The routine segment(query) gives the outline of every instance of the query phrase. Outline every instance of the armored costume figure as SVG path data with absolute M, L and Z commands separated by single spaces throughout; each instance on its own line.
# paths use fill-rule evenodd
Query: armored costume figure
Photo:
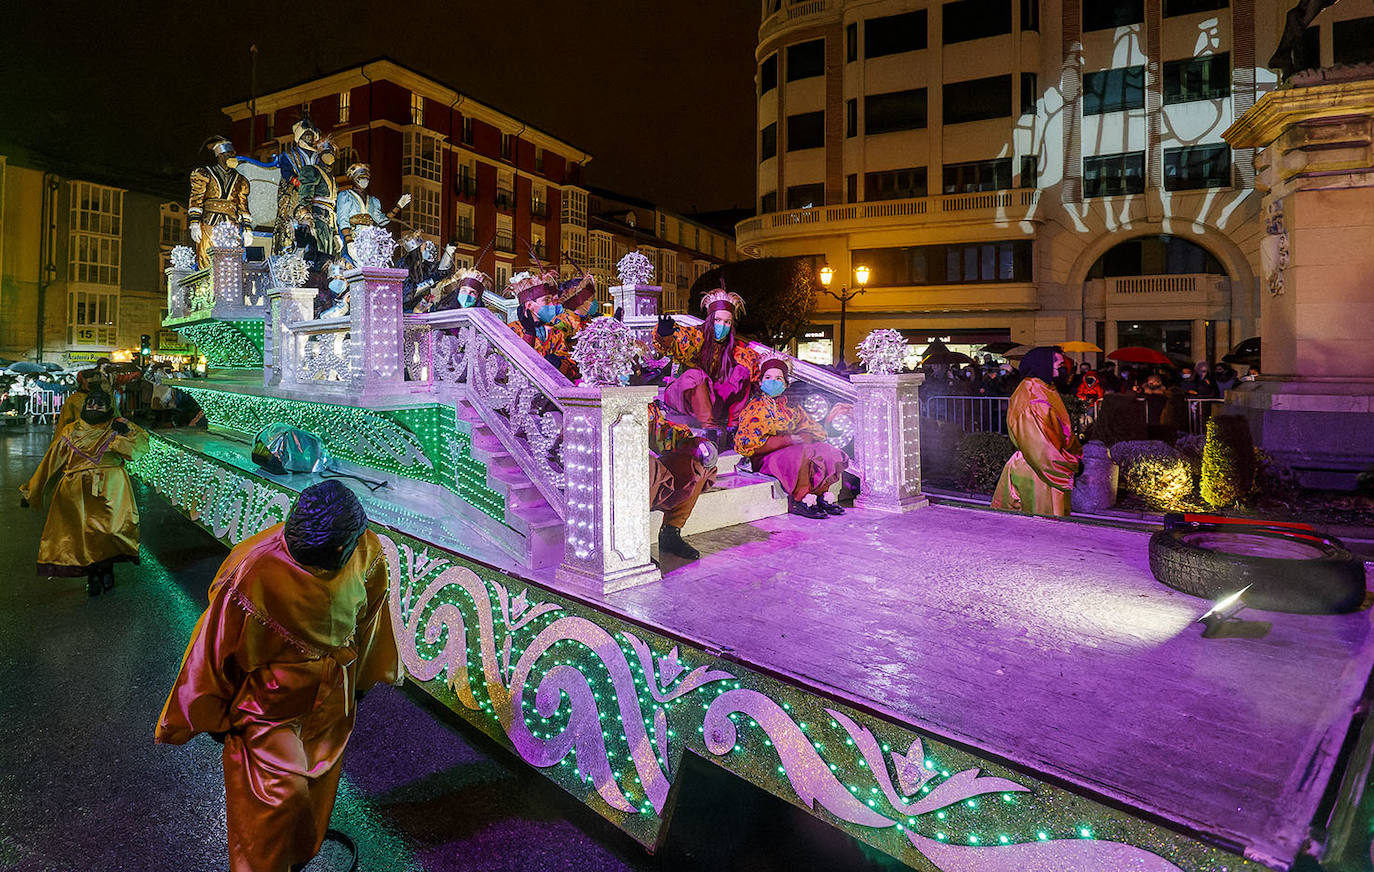
M 274 231 L 274 252 L 281 253 L 296 247 L 295 225 L 297 220 L 297 208 L 301 203 L 300 189 L 301 183 L 300 176 L 302 168 L 315 164 L 318 159 L 322 138 L 319 131 L 308 118 L 293 124 L 293 144 L 275 156 L 274 161 L 281 175 L 278 187 L 277 216 Z
M 370 166 L 365 163 L 355 163 L 347 168 L 347 175 L 353 185 L 352 189 L 338 192 L 335 203 L 335 217 L 341 242 L 350 260 L 356 262 L 352 246 L 353 230 L 360 226 L 387 226 L 398 212 L 411 202 L 411 194 L 402 195 L 393 209 L 388 213 L 382 213 L 380 199 L 367 193 L 370 182 Z
M 252 220 L 248 206 L 250 182 L 234 169 L 236 158 L 233 144 L 223 137 L 216 136 L 207 139 L 204 145 L 214 157 L 214 163 L 193 170 L 190 175 L 190 193 L 188 214 L 190 223 L 190 235 L 195 246 L 198 266 L 203 269 L 209 266 L 212 241 L 211 227 L 230 221 L 242 228 L 244 245 L 252 243 Z
M 387 603 L 388 569 L 380 538 L 366 528 L 367 518 L 357 498 L 336 479 L 307 487 L 286 520 L 240 543 L 231 552 L 211 585 L 208 606 L 194 629 L 178 675 L 157 724 L 155 738 L 158 743 L 183 744 L 202 731 L 222 742 L 229 855 L 232 872 L 282 872 L 303 867 L 320 849 L 335 800 L 344 751 L 354 725 L 360 697 L 376 683 L 397 681 L 400 665 Z
M 342 253 L 343 247 L 335 216 L 335 205 L 339 194 L 333 173 L 334 149 L 327 139 L 320 143 L 317 161 L 299 168 L 299 203 L 295 215 L 311 231 L 305 259 L 318 269 Z

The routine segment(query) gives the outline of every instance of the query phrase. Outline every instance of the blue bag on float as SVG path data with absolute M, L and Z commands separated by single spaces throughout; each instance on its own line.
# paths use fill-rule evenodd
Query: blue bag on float
M 282 423 L 274 423 L 266 426 L 256 435 L 251 457 L 256 464 L 275 474 L 302 472 L 321 473 L 330 467 L 331 460 L 323 443 L 318 436 Z

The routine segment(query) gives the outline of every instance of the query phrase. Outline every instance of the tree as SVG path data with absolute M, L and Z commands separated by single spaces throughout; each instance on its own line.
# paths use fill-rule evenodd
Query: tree
M 740 295 L 745 300 L 745 312 L 739 319 L 737 327 L 739 334 L 778 348 L 784 346 L 801 333 L 814 313 L 819 286 L 812 259 L 807 257 L 775 257 L 753 259 L 731 262 L 706 272 L 693 283 L 690 293 L 690 314 L 700 314 L 699 303 L 704 294 L 722 286 Z

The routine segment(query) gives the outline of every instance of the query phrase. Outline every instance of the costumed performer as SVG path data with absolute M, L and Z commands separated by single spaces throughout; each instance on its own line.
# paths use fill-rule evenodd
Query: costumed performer
M 538 353 L 570 379 L 577 380 L 579 372 L 570 355 L 570 341 L 581 329 L 583 321 L 575 312 L 566 310 L 562 304 L 561 289 L 557 273 L 547 268 L 537 273 L 523 272 L 513 276 L 506 293 L 517 298 L 517 321 L 507 325 Z
M 759 376 L 759 356 L 735 331 L 735 321 L 744 310 L 744 299 L 722 287 L 705 294 L 701 303 L 706 322 L 700 327 L 679 325 L 669 316 L 660 316 L 654 339 L 655 350 L 673 360 L 683 370 L 665 387 L 664 400 L 672 411 L 688 417 L 698 426 L 712 430 L 723 430 L 736 424 L 749 395 L 751 382 Z
M 776 478 L 788 493 L 789 512 L 812 519 L 844 514 L 844 509 L 825 498 L 828 489 L 839 481 L 848 461 L 841 450 L 827 442 L 825 430 L 800 407 L 789 404 L 783 395 L 792 377 L 791 362 L 782 356 L 763 359 L 756 390 L 741 412 L 734 444 L 739 454 L 749 458 L 756 472 Z M 814 504 L 808 504 L 804 499 L 814 495 Z
M 701 553 L 681 536 L 681 530 L 690 516 L 702 492 L 713 484 L 717 475 L 716 461 L 718 454 L 716 446 L 707 439 L 694 435 L 688 428 L 669 420 L 659 399 L 649 403 L 650 485 L 651 511 L 662 511 L 663 518 L 658 537 L 660 556 L 665 553 L 689 560 L 699 559 Z
M 335 212 L 338 190 L 333 168 L 335 153 L 332 142 L 327 138 L 320 141 L 315 162 L 302 166 L 299 171 L 299 202 L 296 213 L 297 220 L 310 230 L 306 250 L 306 259 L 316 271 L 325 269 L 328 263 L 343 254 L 343 243 L 340 235 Z
M 394 207 L 388 213 L 383 213 L 379 199 L 367 193 L 371 178 L 370 164 L 358 162 L 349 166 L 345 172 L 354 187 L 338 192 L 335 202 L 335 216 L 341 243 L 350 261 L 357 262 L 353 246 L 353 232 L 360 226 L 386 227 L 412 200 L 410 193 L 402 194 Z
M 56 482 L 38 551 L 37 574 L 45 576 L 68 577 L 87 576 L 87 593 L 92 597 L 114 586 L 114 563 L 122 561 L 139 562 L 139 514 L 125 462 L 141 456 L 148 447 L 146 431 L 122 418 L 114 417 L 110 395 L 92 388 L 85 397 L 79 419 L 63 427 L 57 439 L 52 442 L 29 482 L 21 488 L 21 506 L 42 505 L 49 484 Z
M 373 684 L 397 681 L 400 667 L 388 606 L 388 565 L 378 536 L 368 529 L 363 505 L 342 483 L 331 479 L 303 490 L 286 520 L 236 545 L 218 572 L 209 590 L 209 604 L 195 628 L 154 734 L 158 743 L 183 744 L 202 731 L 222 742 L 229 854 L 232 872 L 286 872 L 310 861 L 320 850 L 335 800 L 343 754 L 355 722 L 358 700 Z
M 67 396 L 55 422 L 54 431 L 50 441 L 56 442 L 65 426 L 79 420 L 83 410 L 85 401 L 90 391 L 99 390 L 108 395 L 113 416 L 117 417 L 119 413 L 119 406 L 115 390 L 141 377 L 139 373 L 114 373 L 111 361 L 107 358 L 100 358 L 94 367 L 79 371 L 76 377 L 77 389 Z
M 1043 515 L 1066 516 L 1070 515 L 1070 497 L 1082 452 L 1065 405 L 1052 384 L 1063 365 L 1064 357 L 1058 348 L 1042 346 L 1031 349 L 1022 359 L 1019 366 L 1022 379 L 1009 401 L 1007 415 L 1008 432 L 1017 450 L 1004 466 L 991 502 L 993 508 Z
M 302 118 L 292 126 L 293 143 L 274 157 L 273 163 L 279 170 L 277 214 L 274 230 L 273 251 L 279 254 L 297 248 L 296 230 L 298 207 L 302 202 L 300 194 L 301 181 L 300 176 L 304 167 L 313 165 L 318 161 L 322 138 L 319 129 L 307 118 Z
M 221 136 L 212 136 L 205 141 L 203 148 L 208 149 L 214 158 L 213 164 L 192 170 L 190 177 L 190 192 L 188 213 L 190 235 L 195 247 L 198 266 L 203 269 L 211 266 L 212 227 L 230 222 L 240 226 L 244 245 L 251 245 L 253 241 L 251 216 L 248 205 L 250 182 L 234 168 L 237 162 L 233 143 Z
M 441 256 L 437 243 L 425 239 L 416 231 L 403 236 L 399 243 L 404 252 L 396 266 L 407 270 L 407 276 L 402 283 L 403 310 L 408 313 L 415 311 L 422 302 L 432 307 L 434 299 L 432 292 L 438 283 L 451 276 L 454 271 L 453 257 L 456 250 L 456 244 L 451 243 L 445 247 Z

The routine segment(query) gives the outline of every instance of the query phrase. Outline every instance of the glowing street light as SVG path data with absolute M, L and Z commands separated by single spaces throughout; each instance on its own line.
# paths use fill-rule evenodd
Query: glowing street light
M 834 271 L 830 266 L 826 265 L 819 270 L 819 278 L 824 292 L 839 301 L 841 305 L 839 332 L 839 355 L 838 362 L 842 365 L 845 361 L 844 355 L 846 347 L 845 336 L 845 326 L 848 302 L 865 292 L 871 272 L 869 267 L 865 265 L 859 265 L 854 268 L 855 289 L 851 291 L 848 287 L 842 287 L 839 294 L 829 289 L 834 277 Z

